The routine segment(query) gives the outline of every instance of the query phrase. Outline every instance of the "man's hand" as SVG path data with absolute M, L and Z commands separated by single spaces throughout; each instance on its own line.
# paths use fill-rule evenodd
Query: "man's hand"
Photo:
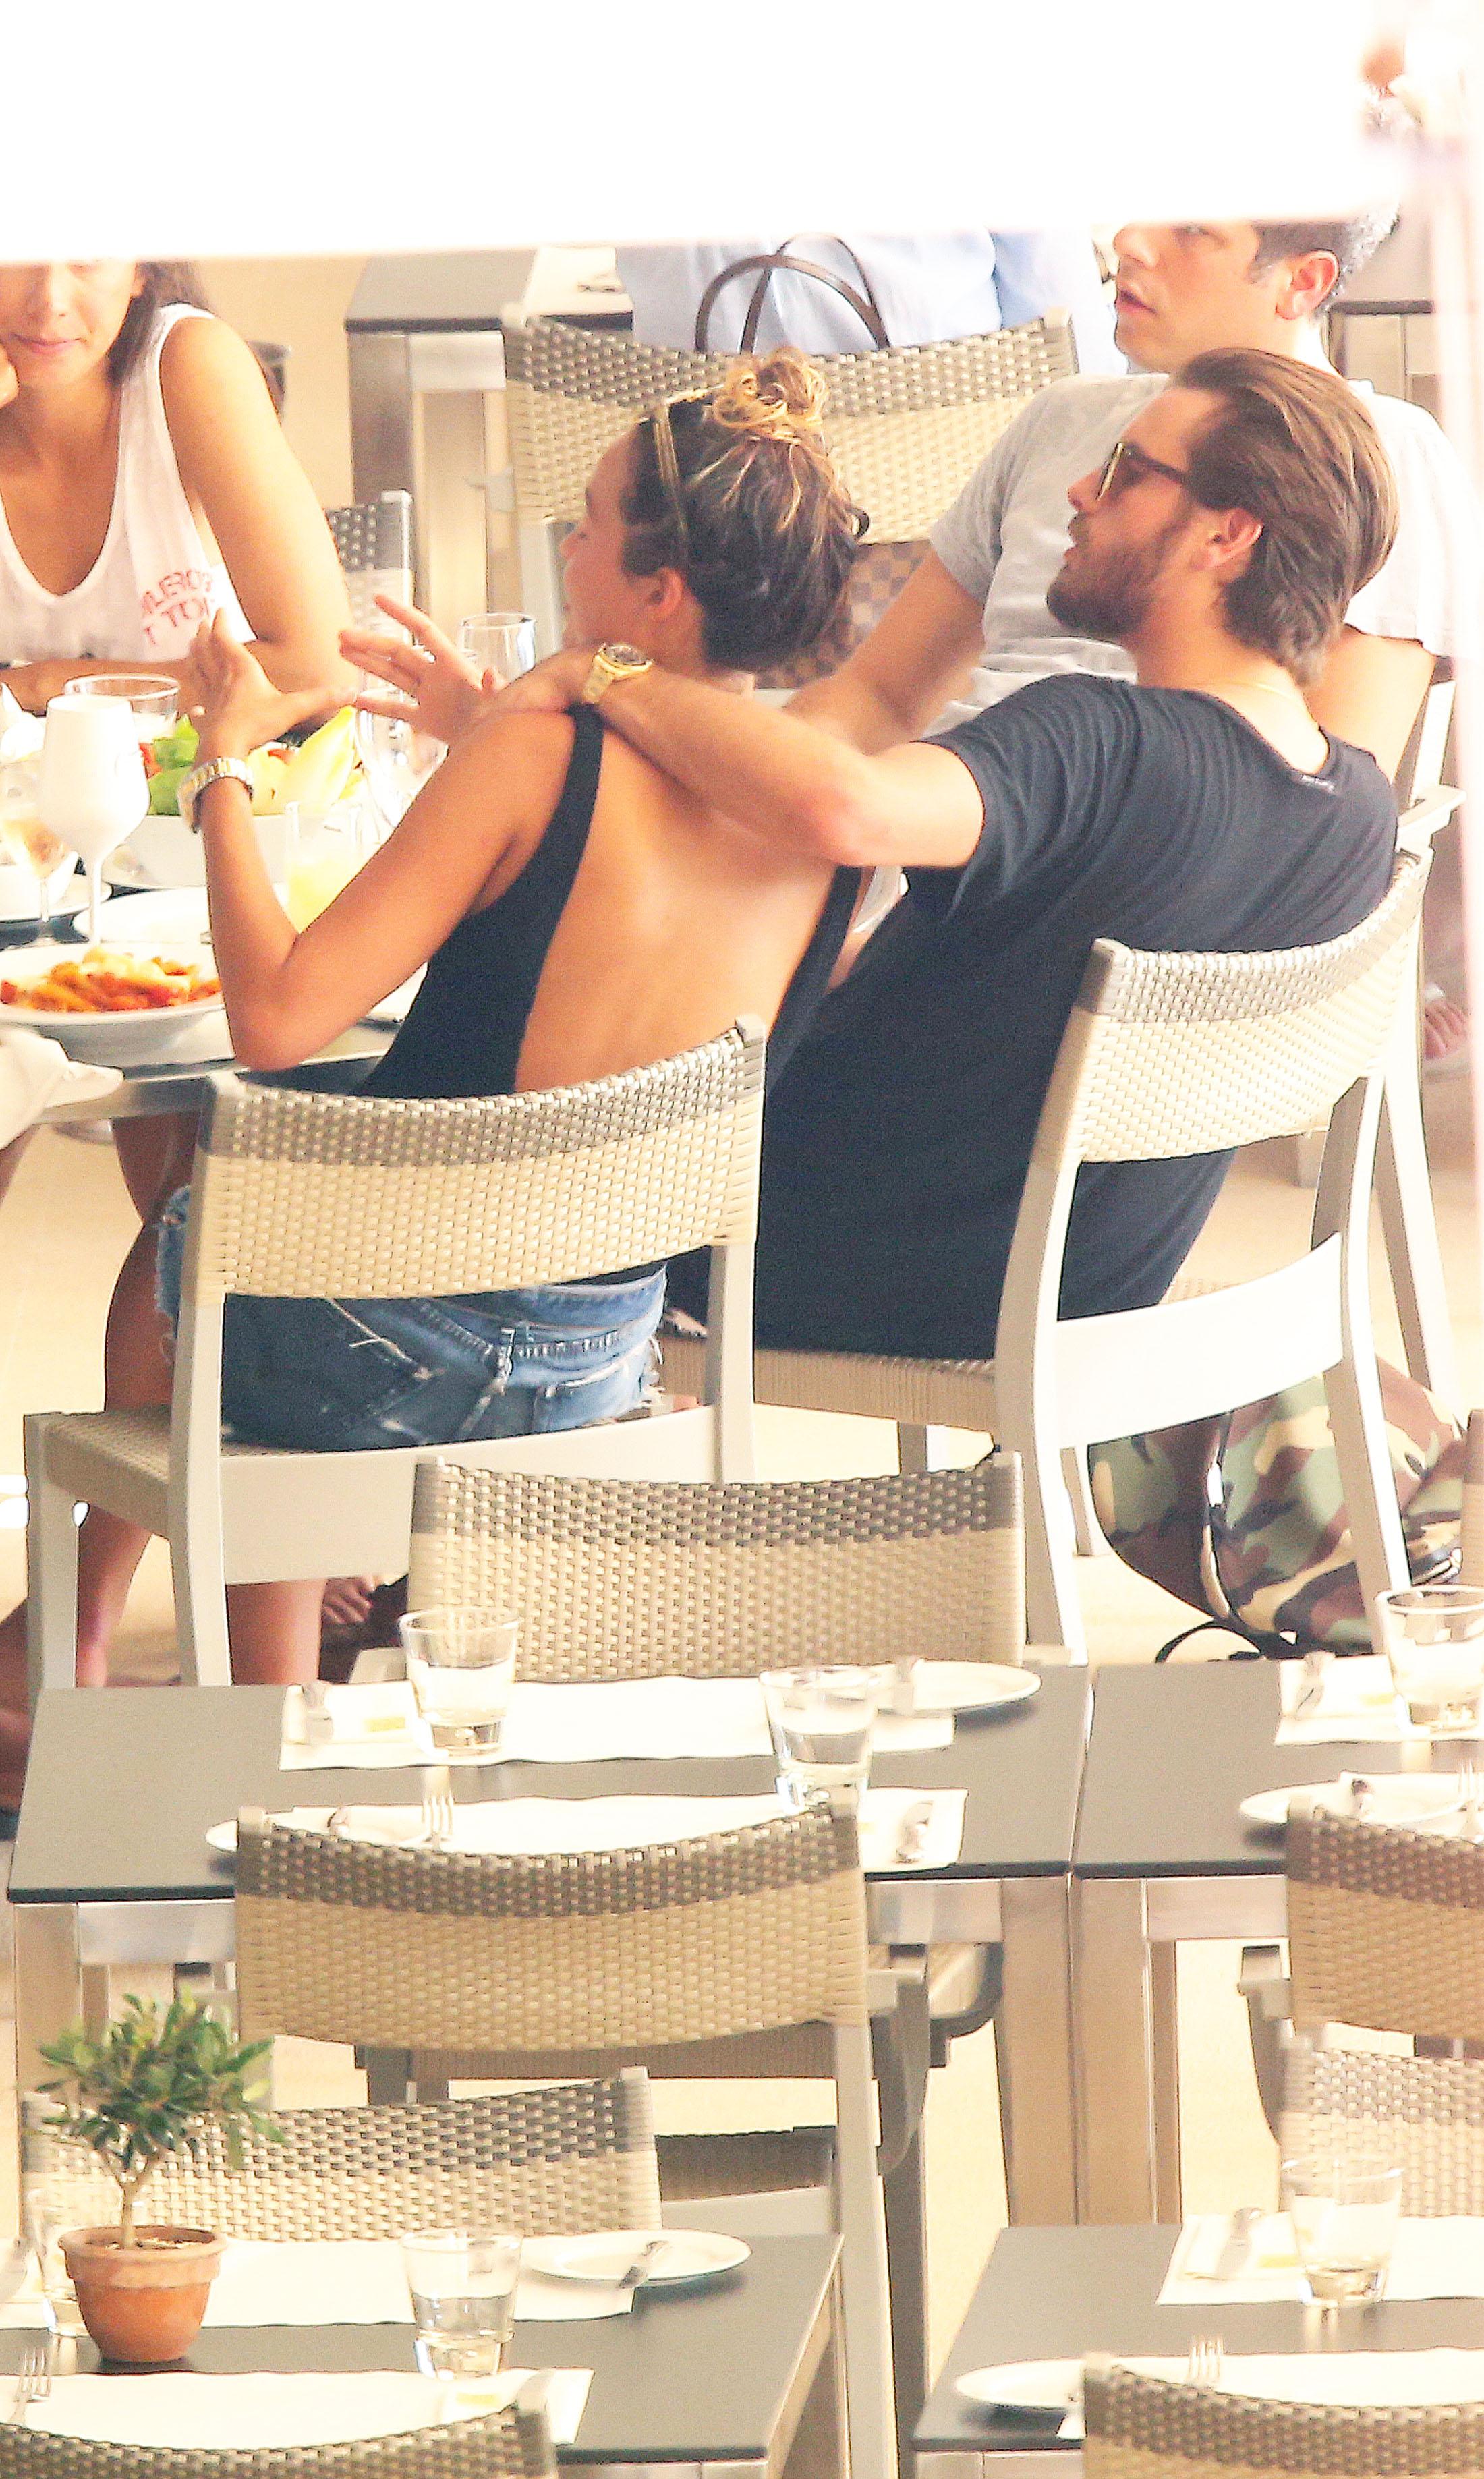
M 590 647 L 565 648 L 503 686 L 487 710 L 503 716 L 523 712 L 560 713 L 577 703 L 591 671 L 595 648 Z
M 382 633 L 350 629 L 341 633 L 340 648 L 345 659 L 398 693 L 392 699 L 362 695 L 353 700 L 358 711 L 410 723 L 416 729 L 451 746 L 487 713 L 503 684 L 492 669 L 481 674 L 424 614 L 387 596 L 376 596 L 377 607 L 411 634 L 412 644 Z
M 211 624 L 201 626 L 192 647 L 192 661 L 200 693 L 199 725 L 199 756 L 202 761 L 221 754 L 245 758 L 252 751 L 282 737 L 289 729 L 322 713 L 335 703 L 334 693 L 322 687 L 288 693 L 277 691 L 248 649 L 234 638 L 220 611 Z

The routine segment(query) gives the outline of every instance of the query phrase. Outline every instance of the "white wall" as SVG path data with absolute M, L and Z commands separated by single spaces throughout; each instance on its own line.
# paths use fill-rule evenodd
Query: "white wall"
M 211 304 L 247 339 L 289 345 L 285 428 L 322 505 L 341 505 L 352 500 L 348 394 L 344 319 L 365 262 L 359 258 L 303 258 L 289 260 L 217 260 L 199 263 Z

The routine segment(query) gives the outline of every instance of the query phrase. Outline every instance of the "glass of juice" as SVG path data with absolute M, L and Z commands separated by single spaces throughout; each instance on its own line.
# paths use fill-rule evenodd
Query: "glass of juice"
M 296 804 L 288 804 L 289 833 L 285 907 L 296 930 L 302 930 L 326 909 L 359 870 L 380 840 L 372 819 L 360 804 L 347 803 L 320 815 L 305 815 Z

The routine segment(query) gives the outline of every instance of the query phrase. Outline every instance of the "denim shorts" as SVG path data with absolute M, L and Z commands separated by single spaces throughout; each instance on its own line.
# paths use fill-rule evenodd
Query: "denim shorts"
M 225 1302 L 222 1357 L 222 1430 L 237 1441 L 306 1451 L 358 1450 L 457 1443 L 581 1427 L 637 1409 L 651 1374 L 666 1280 L 662 1269 L 611 1284 L 573 1283 L 438 1299 L 348 1300 L 231 1296 Z M 161 1218 L 157 1272 L 157 1303 L 172 1325 L 178 1321 L 188 1189 L 170 1197 Z

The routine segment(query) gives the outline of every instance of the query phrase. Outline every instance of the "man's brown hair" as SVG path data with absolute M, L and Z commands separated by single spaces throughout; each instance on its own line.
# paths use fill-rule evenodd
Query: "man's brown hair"
M 1178 373 L 1176 383 L 1220 399 L 1189 451 L 1189 488 L 1199 504 L 1215 509 L 1240 508 L 1259 521 L 1263 529 L 1243 571 L 1224 588 L 1225 623 L 1236 639 L 1269 654 L 1302 684 L 1318 677 L 1352 600 L 1385 561 L 1395 534 L 1398 505 L 1393 470 L 1374 426 L 1355 390 L 1329 370 L 1259 349 L 1230 348 L 1201 353 Z

